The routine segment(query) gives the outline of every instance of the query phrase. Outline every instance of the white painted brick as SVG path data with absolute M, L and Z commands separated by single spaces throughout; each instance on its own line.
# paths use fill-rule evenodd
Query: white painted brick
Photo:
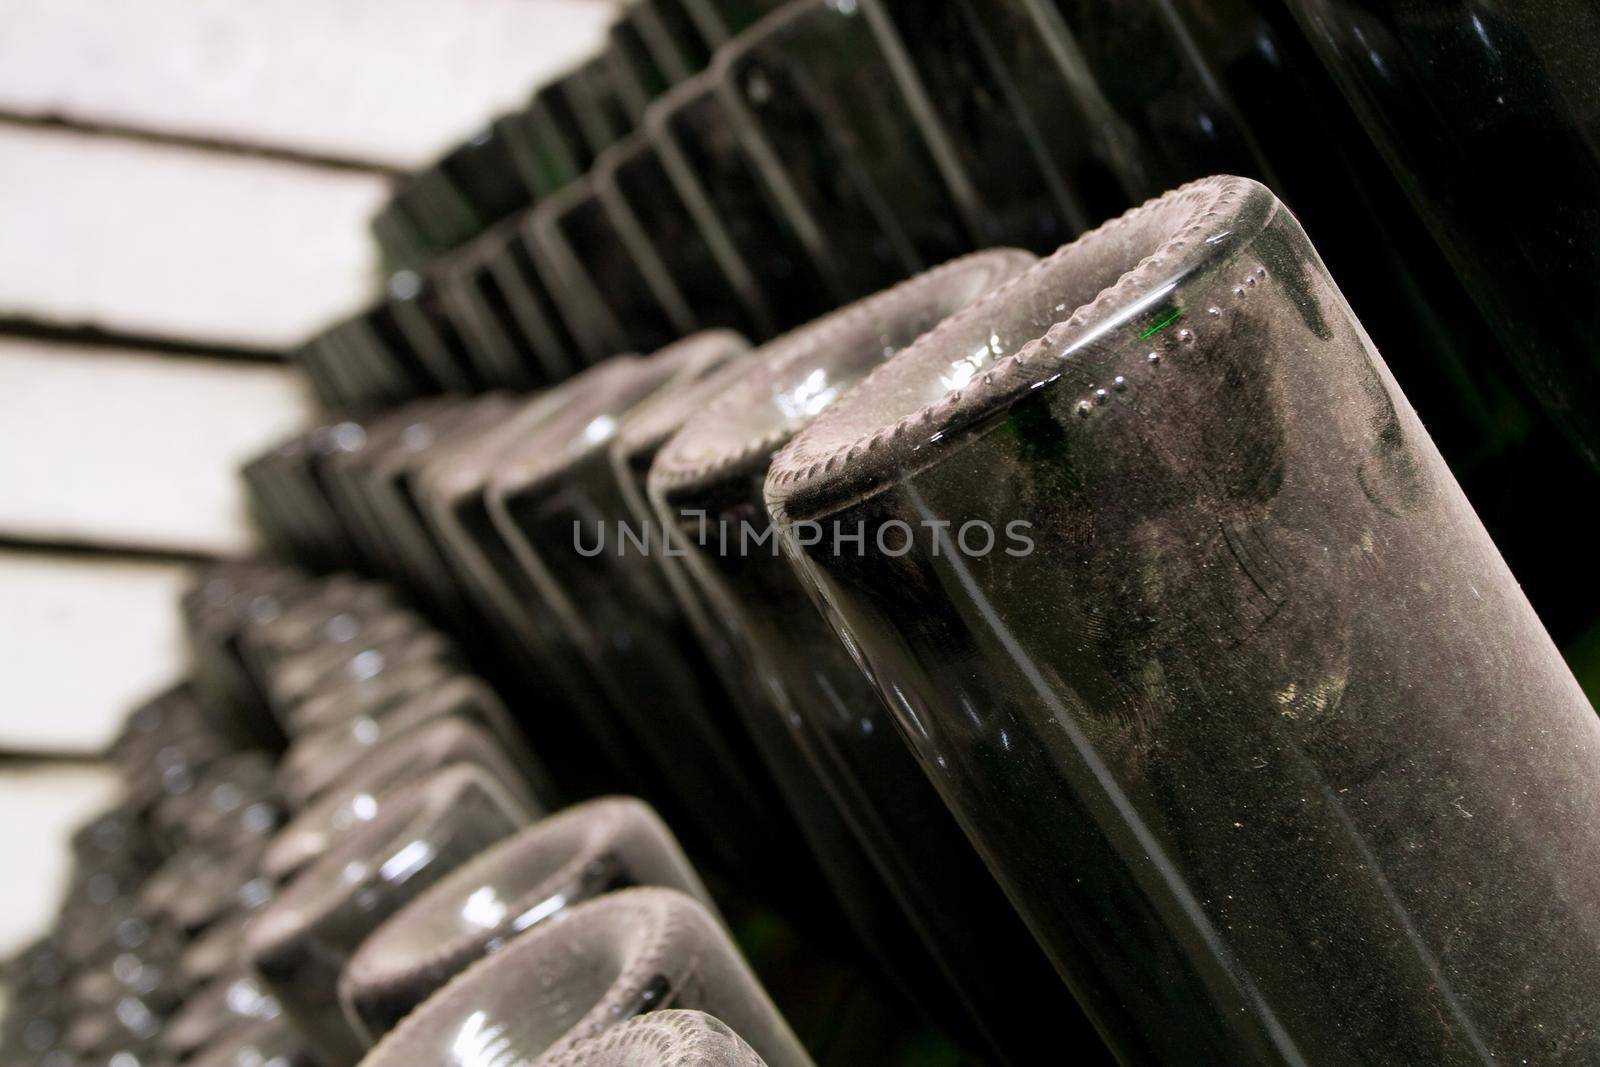
M 421 164 L 489 116 L 521 102 L 537 84 L 600 46 L 614 9 L 597 0 L 474 0 L 455 3 L 412 0 L 0 0 L 0 107 L 226 139 L 237 139 L 411 167 Z
M 185 672 L 185 655 L 177 601 L 187 581 L 189 568 L 171 564 L 75 558 L 16 552 L 0 553 L 0 750 L 99 752 L 110 742 L 128 711 L 144 699 L 177 680 Z
M 270 347 L 291 345 L 339 314 L 353 310 L 368 297 L 374 284 L 377 257 L 365 225 L 386 195 L 386 183 L 378 177 L 108 138 L 16 127 L 0 127 L 0 314 L 192 340 Z
M 238 466 L 311 420 L 312 403 L 299 373 L 289 366 L 166 357 L 0 338 L 0 422 L 12 444 L 0 450 L 0 532 L 37 541 L 64 539 L 106 545 L 130 545 L 229 554 L 249 550 L 257 541 L 245 514 Z
M 0 773 L 0 853 L 6 857 L 6 876 L 0 879 L 0 956 L 8 956 L 48 930 L 54 916 L 71 867 L 70 837 L 73 831 L 111 804 L 120 783 L 110 768 L 39 765 Z

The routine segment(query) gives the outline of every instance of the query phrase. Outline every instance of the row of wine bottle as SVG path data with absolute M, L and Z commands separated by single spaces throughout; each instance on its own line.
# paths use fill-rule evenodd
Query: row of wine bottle
M 793 961 L 748 929 L 771 918 L 724 888 L 714 898 L 664 822 L 639 799 L 597 798 L 542 816 L 556 798 L 549 779 L 494 692 L 464 670 L 458 649 L 383 585 L 339 575 L 315 579 L 283 567 L 228 563 L 203 572 L 182 605 L 193 648 L 194 677 L 135 710 L 109 753 L 125 784 L 118 802 L 75 834 L 73 881 L 53 933 L 5 966 L 8 1007 L 0 1034 L 5 1063 L 33 1067 L 342 1067 L 427 1062 L 576 1064 L 686 1062 L 811 1067 L 811 1058 L 732 938 L 755 945 L 754 962 L 785 999 L 796 999 Z M 833 1061 L 901 1063 L 883 1042 L 841 1046 L 801 1011 L 804 1037 Z M 280 745 L 261 744 L 263 725 L 278 732 Z M 817 994 L 815 975 L 801 971 L 807 997 Z
M 414 177 L 385 218 L 382 233 L 446 227 L 431 240 L 387 241 L 400 265 L 382 301 L 315 337 L 297 353 L 330 404 L 361 410 L 424 394 L 549 385 L 617 351 L 650 351 L 697 328 L 727 327 L 760 341 L 961 253 L 998 244 L 1046 253 L 1090 226 L 1170 187 L 1217 172 L 1251 176 L 1269 185 L 1302 221 L 1549 627 L 1564 645 L 1594 629 L 1599 589 L 1584 528 L 1565 520 L 1565 501 L 1600 491 L 1597 361 L 1587 322 L 1596 272 L 1583 258 L 1600 223 L 1600 177 L 1582 54 L 1600 39 L 1600 24 L 1559 7 L 1485 12 L 1465 0 L 1372 4 L 1351 0 L 1195 0 L 801 1 L 779 5 L 712 0 L 641 0 L 617 23 L 609 48 Z
M 246 470 L 262 525 L 284 551 L 304 561 L 353 561 L 391 577 L 464 636 L 567 796 L 619 788 L 650 800 L 707 868 L 815 928 L 836 927 L 968 1046 L 1015 1063 L 1049 1047 L 1131 1063 L 1585 1063 L 1600 1050 L 1586 1001 L 1599 980 L 1599 722 L 1415 412 L 1296 219 L 1267 187 L 1243 177 L 1192 182 L 1094 229 L 1045 258 L 1005 247 L 961 256 L 751 348 L 727 330 L 700 332 L 641 357 L 613 356 L 542 392 L 425 398 L 370 417 L 339 419 L 290 441 Z M 802 5 L 755 29 L 800 25 L 821 9 Z

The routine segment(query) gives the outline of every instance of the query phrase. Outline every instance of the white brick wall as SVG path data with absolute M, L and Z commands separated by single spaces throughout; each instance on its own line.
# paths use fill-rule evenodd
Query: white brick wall
M 126 712 L 141 700 L 175 681 L 183 668 L 182 632 L 174 605 L 186 582 L 187 566 L 4 551 L 0 556 L 0 588 L 5 599 L 0 619 L 0 749 L 98 753 L 112 737 Z M 0 817 L 0 835 L 19 829 L 27 814 L 6 810 Z M 14 880 L 0 878 L 0 888 Z
M 68 872 L 69 854 L 64 843 L 74 829 L 112 801 L 118 785 L 114 775 L 106 768 L 88 766 L 19 769 L 0 774 L 0 812 L 8 813 L 3 837 L 8 873 L 0 893 L 0 955 L 6 955 L 27 944 L 51 922 Z
M 540 82 L 597 46 L 612 15 L 608 4 L 592 0 L 270 0 L 0 0 L 0 109 L 146 127 L 210 138 L 237 139 L 342 157 L 357 157 L 408 168 L 425 162 L 489 114 L 516 104 Z
M 189 139 L 405 167 L 423 163 L 598 45 L 614 9 L 599 0 L 0 0 L 0 316 L 206 345 L 267 348 L 292 344 L 374 291 L 376 256 L 365 226 L 386 193 L 382 174 L 291 163 L 170 143 Z M 285 368 L 0 338 L 0 538 L 231 553 L 248 543 L 233 471 L 240 459 L 305 416 L 305 398 Z M 0 750 L 97 752 L 133 705 L 184 670 L 176 603 L 186 568 L 165 563 L 0 548 Z M 0 885 L 0 955 L 33 937 L 54 912 L 70 829 L 110 799 L 105 770 L 64 765 L 21 769 L 0 767 L 0 850 L 9 861 Z M 147 131 L 157 138 L 107 136 L 4 121 L 5 115 Z
M 256 539 L 245 518 L 237 466 L 309 420 L 312 406 L 301 375 L 289 366 L 176 358 L 0 338 L 0 424 L 19 447 L 0 448 L 0 530 L 35 541 L 57 540 L 151 547 L 231 555 L 253 548 Z
M 329 320 L 362 304 L 376 283 L 377 255 L 364 226 L 386 196 L 387 182 L 376 175 L 316 169 L 216 153 L 39 129 L 0 126 L 0 313 L 63 324 L 86 324 L 114 331 L 265 348 L 290 345 Z

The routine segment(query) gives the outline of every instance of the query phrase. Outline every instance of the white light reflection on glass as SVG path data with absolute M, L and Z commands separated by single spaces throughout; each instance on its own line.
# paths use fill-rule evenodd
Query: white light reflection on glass
M 505 917 L 507 906 L 498 896 L 492 887 L 485 886 L 474 891 L 467 899 L 461 909 L 461 917 L 467 922 L 485 929 L 492 929 L 498 926 Z
M 583 441 L 590 444 L 602 442 L 610 438 L 616 429 L 616 419 L 609 415 L 601 415 L 587 424 L 581 435 Z
M 387 882 L 402 882 L 409 879 L 436 856 L 436 850 L 429 842 L 421 840 L 413 840 L 383 863 L 380 869 L 380 874 Z
M 457 1067 L 508 1067 L 515 1059 L 510 1042 L 504 1035 L 504 1025 L 490 1025 L 485 1011 L 475 1011 L 463 1022 L 449 1048 L 449 1062 Z
M 826 371 L 817 367 L 793 390 L 781 391 L 774 395 L 774 402 L 787 418 L 793 420 L 813 417 L 829 405 L 837 396 L 840 390 L 836 384 L 830 384 Z
M 568 901 L 564 894 L 556 894 L 547 898 L 518 916 L 511 925 L 513 929 L 520 932 L 527 929 L 565 907 Z
M 982 370 L 1004 355 L 1002 344 L 997 334 L 991 333 L 986 342 L 968 355 L 952 362 L 949 373 L 940 376 L 940 381 L 945 390 L 949 391 L 963 388 Z

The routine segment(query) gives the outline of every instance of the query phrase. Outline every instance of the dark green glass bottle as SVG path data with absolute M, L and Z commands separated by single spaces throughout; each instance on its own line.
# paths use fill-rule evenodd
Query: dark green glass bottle
M 1265 187 L 1241 178 L 1215 178 L 1185 186 L 1090 233 L 913 345 L 831 406 L 775 460 L 765 496 L 821 606 L 874 682 L 927 772 L 1125 1064 L 1589 1063 L 1600 1051 L 1588 993 L 1600 983 L 1600 803 L 1600 724 L 1418 419 L 1291 214 Z
M 1533 392 L 1591 464 L 1600 466 L 1600 349 L 1596 342 L 1600 266 L 1600 101 L 1589 58 L 1600 41 L 1600 12 L 1583 3 L 1486 5 L 1455 0 L 1410 0 L 1379 4 L 1342 0 L 1295 0 L 1290 4 L 1347 97 Z

